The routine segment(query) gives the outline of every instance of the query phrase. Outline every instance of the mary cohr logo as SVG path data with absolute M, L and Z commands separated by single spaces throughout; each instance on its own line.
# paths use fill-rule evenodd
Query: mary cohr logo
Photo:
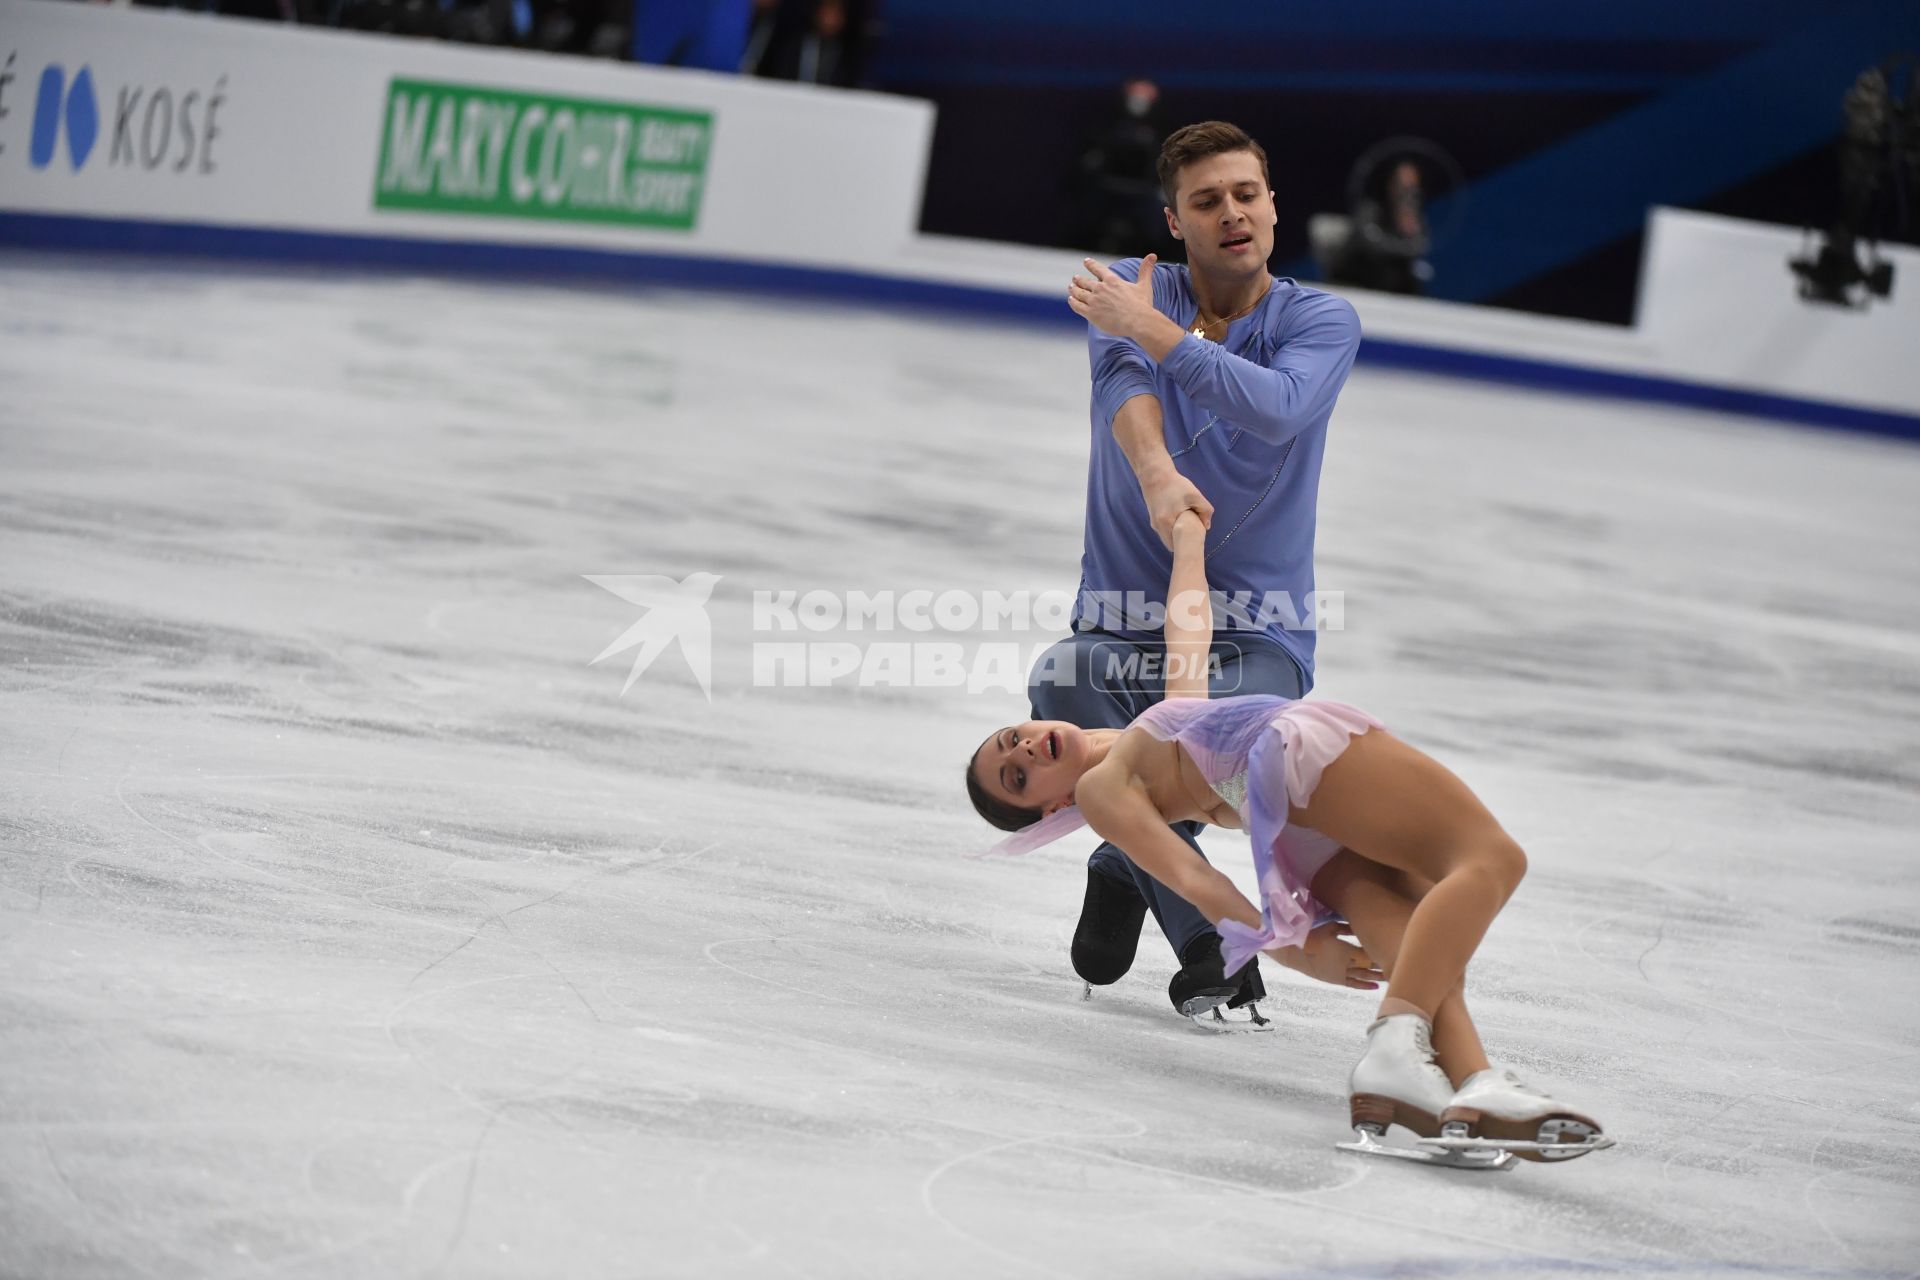
M 33 105 L 28 152 L 30 166 L 40 170 L 55 169 L 64 149 L 66 167 L 77 174 L 103 150 L 107 167 L 206 175 L 216 172 L 214 146 L 221 133 L 219 117 L 227 102 L 225 74 L 206 87 L 136 83 L 115 86 L 110 93 L 98 86 L 90 64 L 70 70 L 64 63 L 48 63 L 39 74 Z M 0 123 L 11 114 L 10 96 L 18 53 L 10 53 L 0 73 Z

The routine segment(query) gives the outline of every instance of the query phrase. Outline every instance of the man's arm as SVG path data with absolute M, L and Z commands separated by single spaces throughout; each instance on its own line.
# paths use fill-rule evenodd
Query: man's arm
M 1201 491 L 1179 471 L 1165 445 L 1163 410 L 1158 397 L 1144 393 L 1126 401 L 1112 420 L 1112 432 L 1133 470 L 1154 529 L 1164 544 L 1172 548 L 1172 524 L 1181 513 L 1191 510 L 1200 516 L 1203 528 L 1210 526 L 1214 508 Z
M 1327 294 L 1314 301 L 1313 311 L 1280 342 L 1271 367 L 1262 366 L 1191 335 L 1170 347 L 1161 358 L 1162 367 L 1196 404 L 1224 420 L 1276 445 L 1284 442 L 1329 413 L 1351 370 L 1360 340 L 1360 325 L 1350 304 Z
M 1181 511 L 1192 509 L 1210 526 L 1213 504 L 1177 469 L 1165 445 L 1163 413 L 1148 358 L 1138 343 L 1129 338 L 1113 336 L 1089 324 L 1088 339 L 1094 401 L 1108 421 L 1116 441 L 1130 465 L 1142 494 L 1153 527 L 1163 543 L 1171 547 L 1172 522 Z M 1143 265 L 1151 273 L 1151 265 L 1122 262 L 1113 267 L 1115 273 L 1135 277 Z M 1153 282 L 1150 275 L 1139 287 L 1150 292 Z
M 1154 306 L 1151 293 L 1108 267 L 1086 260 L 1094 280 L 1076 282 L 1069 304 L 1095 327 L 1114 338 L 1130 341 L 1143 355 L 1156 360 L 1197 405 L 1271 443 L 1283 443 L 1330 410 L 1351 369 L 1361 336 L 1358 319 L 1349 303 L 1326 293 L 1302 302 L 1308 310 L 1281 341 L 1272 366 L 1259 365 L 1185 332 Z

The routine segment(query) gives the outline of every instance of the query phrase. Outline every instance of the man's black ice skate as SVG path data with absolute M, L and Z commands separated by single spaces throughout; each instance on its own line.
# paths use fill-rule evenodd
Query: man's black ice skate
M 1183 966 L 1169 983 L 1169 997 L 1176 1010 L 1205 1030 L 1225 1032 L 1271 1031 L 1273 1022 L 1260 1013 L 1256 1002 L 1267 997 L 1256 963 L 1251 963 L 1230 979 L 1224 972 L 1218 936 L 1210 932 L 1193 941 L 1182 954 Z
M 1086 985 L 1083 996 L 1090 999 L 1092 987 L 1113 984 L 1128 972 L 1135 957 L 1147 905 L 1132 882 L 1103 873 L 1090 865 L 1082 910 L 1071 946 L 1071 960 L 1075 971 Z

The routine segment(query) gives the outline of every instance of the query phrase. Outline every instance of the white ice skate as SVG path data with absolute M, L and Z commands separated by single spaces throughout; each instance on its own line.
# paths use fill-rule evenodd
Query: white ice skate
M 1504 1151 L 1433 1149 L 1430 1144 L 1442 1135 L 1442 1115 L 1456 1097 L 1452 1084 L 1434 1060 L 1429 1022 L 1415 1014 L 1399 1014 L 1377 1020 L 1368 1030 L 1369 1047 L 1350 1075 L 1350 1114 L 1357 1141 L 1337 1144 L 1337 1148 L 1365 1155 L 1390 1157 L 1455 1168 L 1495 1170 L 1510 1167 L 1514 1157 Z M 1388 1128 L 1394 1124 L 1410 1132 L 1423 1143 L 1417 1148 L 1383 1142 Z
M 1615 1145 L 1613 1139 L 1604 1135 L 1598 1122 L 1555 1101 L 1544 1092 L 1525 1083 L 1509 1069 L 1491 1067 L 1468 1078 L 1443 1111 L 1441 1136 L 1427 1145 L 1462 1154 L 1509 1152 L 1523 1159 L 1541 1162 L 1563 1161 Z

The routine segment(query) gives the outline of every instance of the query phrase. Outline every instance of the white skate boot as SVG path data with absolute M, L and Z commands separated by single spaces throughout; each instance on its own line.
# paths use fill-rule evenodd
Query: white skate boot
M 1382 1142 L 1389 1125 L 1398 1125 L 1424 1141 L 1438 1139 L 1444 1126 L 1442 1116 L 1455 1097 L 1451 1082 L 1434 1060 L 1429 1022 L 1416 1014 L 1398 1014 L 1374 1021 L 1368 1032 L 1368 1048 L 1350 1075 L 1350 1114 L 1357 1141 L 1337 1144 L 1338 1149 L 1464 1168 L 1497 1169 L 1510 1165 L 1512 1157 L 1502 1152 L 1433 1150 L 1391 1145 Z
M 1442 1112 L 1442 1136 L 1428 1145 L 1460 1153 L 1510 1152 L 1524 1159 L 1545 1162 L 1566 1160 L 1614 1145 L 1614 1139 L 1603 1135 L 1598 1121 L 1562 1105 L 1505 1068 L 1489 1068 L 1469 1077 Z

